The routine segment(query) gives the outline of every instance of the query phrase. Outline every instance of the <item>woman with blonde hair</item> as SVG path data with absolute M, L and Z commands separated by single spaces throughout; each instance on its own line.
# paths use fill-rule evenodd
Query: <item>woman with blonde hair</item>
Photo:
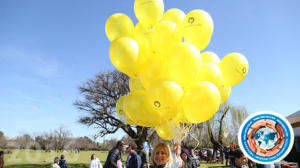
M 173 161 L 170 149 L 168 145 L 164 143 L 159 143 L 154 149 L 152 153 L 151 158 L 150 164 L 151 164 L 150 168 L 170 168 L 170 165 L 171 167 Z

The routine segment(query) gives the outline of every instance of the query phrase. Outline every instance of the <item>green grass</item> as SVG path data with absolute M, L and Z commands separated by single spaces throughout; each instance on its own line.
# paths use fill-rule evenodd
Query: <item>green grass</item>
M 91 155 L 95 152 L 96 155 L 100 160 L 103 165 L 107 157 L 108 152 L 106 151 L 80 151 L 80 153 L 76 154 L 73 152 L 68 151 L 60 152 L 50 151 L 52 152 L 47 152 L 40 150 L 13 150 L 11 154 L 5 154 L 4 160 L 5 162 L 5 167 L 10 168 L 22 168 L 28 168 L 35 167 L 33 168 L 45 167 L 49 167 L 50 164 L 52 164 L 55 157 L 60 157 L 60 155 L 64 154 L 68 164 L 70 168 L 74 167 L 79 168 L 88 167 L 90 160 Z M 123 161 L 125 161 L 127 156 L 123 154 Z
M 66 158 L 69 168 L 87 168 L 89 167 L 90 157 L 94 152 L 96 155 L 100 160 L 103 166 L 107 157 L 108 151 L 80 151 L 79 155 L 74 153 L 74 152 L 67 151 L 61 152 L 54 152 L 56 151 L 47 152 L 40 150 L 13 150 L 11 154 L 5 154 L 4 160 L 5 162 L 5 168 L 49 168 L 51 163 L 52 164 L 55 157 L 60 157 L 61 154 L 64 154 Z M 202 162 L 200 167 L 203 168 L 214 168 L 221 167 L 225 168 L 225 165 L 214 163 L 210 163 Z M 126 160 L 127 155 L 122 155 L 122 156 L 123 161 L 127 161 Z
M 18 165 L 12 165 L 6 166 L 5 164 L 5 168 L 49 168 L 50 166 L 50 164 L 22 164 Z M 71 168 L 89 168 L 89 164 L 68 164 L 68 167 Z
M 49 168 L 49 165 L 51 164 L 22 164 L 20 165 L 14 165 L 6 166 L 6 168 Z M 205 163 L 201 164 L 200 168 L 225 168 L 225 165 L 212 163 Z M 69 168 L 88 168 L 89 166 L 89 164 L 69 164 Z M 226 168 L 228 168 L 227 166 Z
M 200 167 L 201 168 L 222 168 L 220 167 L 225 168 L 225 167 L 228 168 L 230 166 L 227 167 L 225 165 L 226 164 L 215 163 L 211 163 L 201 162 Z

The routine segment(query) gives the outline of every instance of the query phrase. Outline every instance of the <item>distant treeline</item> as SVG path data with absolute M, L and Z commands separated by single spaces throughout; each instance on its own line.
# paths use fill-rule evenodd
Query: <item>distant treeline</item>
M 44 150 L 48 151 L 53 150 L 59 151 L 66 150 L 110 150 L 116 143 L 117 139 L 106 140 L 101 143 L 97 142 L 86 136 L 82 137 L 72 137 L 71 131 L 67 130 L 63 127 L 59 127 L 58 129 L 51 132 L 47 132 L 36 135 L 23 134 L 14 138 L 10 138 L 6 137 L 4 133 L 0 130 L 0 148 L 5 149 L 23 149 Z

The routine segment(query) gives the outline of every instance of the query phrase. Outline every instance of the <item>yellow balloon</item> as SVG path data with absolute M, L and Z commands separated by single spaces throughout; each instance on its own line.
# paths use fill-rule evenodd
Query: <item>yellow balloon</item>
M 219 66 L 222 72 L 225 86 L 232 86 L 237 84 L 243 80 L 247 74 L 248 72 L 249 67 L 247 58 L 243 55 L 239 53 L 230 53 L 223 58 L 220 63 Z
M 156 25 L 161 18 L 163 14 L 164 10 L 164 5 L 163 0 L 135 0 L 134 7 L 134 11 L 137 18 L 144 26 L 148 27 L 152 27 Z
M 220 94 L 217 87 L 213 84 L 211 82 L 205 81 L 201 81 L 195 83 L 185 90 L 185 93 L 183 97 L 183 103 L 182 101 L 185 116 L 189 122 L 194 123 L 199 123 L 204 122 L 210 119 L 217 111 L 219 107 L 221 98 Z
M 217 65 L 219 65 L 220 61 L 220 59 L 216 53 L 208 51 L 201 53 L 202 61 L 205 62 L 209 63 L 213 63 Z
M 197 75 L 200 71 L 201 59 L 200 53 L 199 51 L 193 44 L 184 42 L 180 42 L 175 46 L 173 47 L 168 55 L 166 62 L 167 66 L 168 66 L 169 74 L 171 80 L 176 82 L 177 83 L 182 87 L 184 87 L 196 81 Z
M 138 45 L 134 39 L 126 37 L 122 37 L 113 41 L 110 46 L 109 51 L 110 58 L 114 66 L 120 71 L 134 78 L 138 77 L 138 73 L 139 71 L 137 68 L 137 62 L 139 53 L 139 49 Z
M 134 37 L 135 39 L 138 43 L 140 47 L 141 48 L 145 50 L 150 50 L 152 49 L 151 45 L 152 43 L 152 39 L 153 29 L 151 28 L 147 28 L 144 26 L 140 23 L 140 22 L 136 24 L 134 31 Z
M 144 90 L 145 89 L 142 84 L 139 78 L 130 78 L 129 83 L 129 87 L 131 92 L 139 90 Z
M 187 41 L 193 43 L 200 51 L 204 49 L 209 44 L 213 31 L 214 27 L 212 18 L 211 17 L 206 11 L 197 9 L 190 12 L 186 15 L 182 24 L 181 29 L 183 36 L 186 42 Z
M 107 36 L 110 41 L 112 41 L 118 38 L 123 37 L 133 37 L 134 27 L 134 25 L 130 18 L 126 15 L 121 13 L 116 13 L 109 17 L 105 25 L 105 31 Z
M 225 103 L 223 102 L 227 102 L 226 101 L 229 97 L 231 93 L 231 87 L 229 86 L 221 86 L 223 87 L 219 87 L 219 91 L 221 96 L 221 103 L 219 104 Z
M 127 113 L 125 112 L 124 107 L 124 101 L 126 98 L 126 96 L 123 96 L 119 98 L 116 104 L 116 111 L 118 116 L 121 120 L 122 121 L 130 125 L 136 125 L 129 117 Z
M 185 36 L 184 39 L 185 42 L 188 42 L 193 44 L 201 51 L 207 47 L 210 42 L 211 38 L 212 37 L 208 35 L 204 35 L 198 38 L 194 37 L 196 36 L 192 37 L 193 36 L 189 37 Z
M 161 122 L 161 118 L 160 114 L 156 111 L 151 109 L 149 105 L 148 104 L 149 100 L 147 100 L 148 98 L 146 91 L 141 90 L 137 90 L 137 91 L 129 93 L 126 98 L 124 102 L 125 108 L 124 108 L 130 118 L 138 125 L 147 127 L 151 127 L 159 125 Z
M 174 8 L 167 10 L 163 15 L 163 16 L 161 20 L 164 21 L 171 21 L 175 23 L 176 23 L 177 26 L 180 26 L 182 23 L 185 17 L 185 13 L 181 10 L 176 8 Z
M 182 108 L 182 103 L 179 103 L 178 107 L 177 108 L 177 112 L 174 118 L 172 119 L 177 123 L 188 123 L 188 121 L 185 116 L 184 113 L 183 106 Z
M 207 81 L 211 82 L 219 88 L 223 83 L 222 73 L 220 69 L 216 64 L 210 63 L 202 63 L 201 70 L 199 74 L 198 73 L 197 81 Z
M 156 57 L 158 56 L 152 53 L 147 53 L 150 54 L 146 57 L 150 58 L 145 62 L 143 68 L 142 66 L 140 75 L 141 81 L 144 87 L 144 88 L 148 89 L 150 86 L 152 82 L 159 80 L 165 80 L 169 79 L 168 76 L 168 71 L 165 63 L 159 58 Z
M 176 44 L 181 41 L 179 34 L 177 32 L 175 23 L 170 21 L 161 21 L 160 23 L 156 25 L 153 31 L 152 41 L 153 43 L 153 47 L 157 54 L 161 55 L 162 56 L 166 54 L 169 50 L 171 46 L 172 47 Z
M 169 122 L 164 123 L 161 125 L 156 127 L 156 131 L 160 138 L 166 140 L 172 140 L 175 136 L 177 132 L 178 128 L 176 124 L 174 123 L 176 122 L 171 121 Z
M 181 99 L 183 95 L 183 91 L 181 87 L 176 83 L 172 81 L 157 81 L 153 83 L 152 84 L 148 90 L 149 99 L 149 103 L 152 107 L 155 110 L 162 115 L 162 117 L 166 119 L 170 119 L 176 115 L 177 109 L 177 105 Z
M 136 73 L 138 77 L 134 77 L 136 78 L 140 78 L 140 74 L 142 70 L 147 65 L 149 58 L 150 60 L 153 56 L 153 52 L 143 49 L 140 49 L 139 47 L 139 55 L 137 60 L 136 65 L 134 68 L 139 72 L 136 72 Z

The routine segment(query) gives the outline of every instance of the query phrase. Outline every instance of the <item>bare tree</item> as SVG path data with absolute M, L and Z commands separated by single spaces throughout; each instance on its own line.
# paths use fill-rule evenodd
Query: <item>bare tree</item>
M 148 135 L 149 127 L 133 126 L 129 125 L 123 122 L 117 117 L 115 107 L 117 100 L 122 96 L 129 92 L 129 88 L 128 84 L 129 78 L 128 76 L 118 71 L 111 71 L 113 72 L 103 73 L 96 75 L 94 79 L 89 80 L 82 86 L 79 89 L 84 98 L 83 100 L 77 100 L 74 104 L 79 110 L 87 112 L 86 116 L 80 117 L 79 122 L 88 126 L 93 126 L 99 130 L 98 135 L 102 137 L 108 134 L 114 134 L 120 129 L 122 130 L 129 136 L 140 146 L 144 140 L 145 141 Z
M 131 138 L 131 137 L 127 135 L 128 136 L 125 136 L 121 139 L 123 140 L 125 144 L 131 144 L 136 142 Z
M 38 146 L 41 148 L 39 149 L 46 150 L 47 140 L 43 137 L 45 136 L 39 135 L 35 137 L 35 141 L 36 145 L 34 146 Z
M 82 150 L 96 150 L 97 148 L 97 143 L 88 137 L 86 136 L 82 137 L 81 137 L 74 139 L 73 139 L 75 143 L 74 144 L 75 146 L 74 147 L 79 149 Z
M 55 146 L 55 142 L 54 144 L 55 138 L 55 137 L 53 133 L 52 132 L 50 133 L 45 133 L 42 135 L 43 137 L 46 141 L 45 144 L 46 142 L 45 149 L 46 151 L 50 150 L 54 150 L 56 149 Z
M 22 149 L 27 149 L 31 147 L 33 143 L 33 140 L 29 134 L 24 134 L 24 135 L 16 137 L 15 141 L 17 146 L 17 148 Z
M 118 140 L 115 138 L 111 138 L 113 139 L 105 140 L 103 141 L 102 150 L 109 150 L 113 148 L 117 143 Z
M 7 143 L 7 139 L 5 137 L 3 132 L 1 130 L 0 132 L 0 148 L 6 148 Z
M 54 132 L 55 145 L 55 149 L 58 151 L 59 150 L 64 150 L 64 148 L 72 135 L 71 131 L 67 130 L 62 126 L 60 126 L 57 131 L 56 129 Z
M 234 138 L 234 141 L 237 142 L 237 133 L 242 122 L 247 116 L 248 114 L 246 108 L 242 107 L 235 107 L 225 103 L 221 105 L 219 109 L 213 118 L 206 122 L 207 126 L 207 132 L 211 142 L 213 145 L 213 153 L 212 157 L 215 158 L 216 156 L 216 151 L 219 150 L 221 155 L 220 154 L 220 158 L 223 163 L 223 151 L 222 153 L 224 146 L 224 130 L 230 130 L 231 134 L 232 135 L 228 137 Z M 230 114 L 229 116 L 227 115 Z
M 230 110 L 230 116 L 229 120 L 233 121 L 230 128 L 229 127 L 231 134 L 237 134 L 242 123 L 246 118 L 248 116 L 248 112 L 246 108 L 241 106 L 237 106 L 235 107 L 231 107 Z M 237 140 L 236 138 L 235 142 L 237 142 Z M 237 135 L 236 137 L 237 139 Z
M 192 134 L 194 134 L 194 137 L 198 140 L 197 143 L 197 147 L 199 148 L 208 147 L 212 147 L 212 145 L 207 129 L 207 124 L 205 123 L 200 123 L 195 126 L 197 127 L 194 127 L 191 131 Z M 184 139 L 184 143 L 186 140 L 187 139 Z

